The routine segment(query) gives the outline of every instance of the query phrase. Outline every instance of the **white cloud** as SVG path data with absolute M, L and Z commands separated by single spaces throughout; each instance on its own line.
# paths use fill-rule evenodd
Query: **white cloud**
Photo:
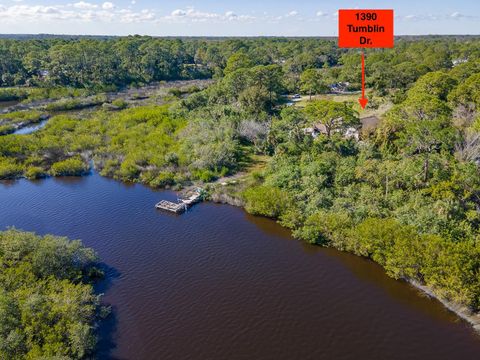
M 115 8 L 115 5 L 111 2 L 104 2 L 102 6 L 102 9 L 106 10 L 110 10 Z
M 225 16 L 229 19 L 233 20 L 238 18 L 238 15 L 236 14 L 232 11 L 227 11 L 225 14 Z
M 146 9 L 139 12 L 133 12 L 129 10 L 124 10 L 121 12 L 120 21 L 123 23 L 139 23 L 144 22 L 151 21 L 155 20 L 155 13 L 154 13 Z
M 451 13 L 435 13 L 437 14 L 430 13 L 424 14 L 426 13 L 411 13 L 406 15 L 400 14 L 396 14 L 395 18 L 401 21 L 418 22 L 442 22 L 449 21 L 450 23 L 455 20 L 470 21 L 477 21 L 480 17 L 477 15 L 467 15 L 463 13 L 457 12 L 459 11 L 455 11 Z
M 53 6 L 42 6 L 38 5 L 34 6 L 24 5 L 12 5 L 14 6 L 6 7 L 4 6 L 0 8 L 0 16 L 3 20 L 7 21 L 10 19 L 21 19 L 50 18 L 55 18 L 62 14 L 60 8 Z
M 193 7 L 189 7 L 185 9 L 177 9 L 171 12 L 171 14 L 162 18 L 161 20 L 171 22 L 208 22 L 206 21 L 215 22 L 240 21 L 252 20 L 256 18 L 249 15 L 238 15 L 232 11 L 228 11 L 224 14 L 212 12 L 205 12 L 197 10 Z
M 101 7 L 92 3 L 81 1 L 73 4 L 45 6 L 37 5 L 13 5 L 8 7 L 0 5 L 0 17 L 3 22 L 10 24 L 16 24 L 24 22 L 47 23 L 62 21 L 91 22 L 93 21 L 111 23 L 111 22 L 124 23 L 136 23 L 152 21 L 156 20 L 156 16 L 153 11 L 145 9 L 137 12 L 130 9 L 117 9 L 112 3 L 108 2 L 103 3 Z
M 8 4 L 0 0 L 0 25 L 5 33 L 10 28 L 34 29 L 38 31 L 63 31 L 63 29 L 80 29 L 79 32 L 91 32 L 108 28 L 112 32 L 123 33 L 135 29 L 148 33 L 153 33 L 167 29 L 180 33 L 198 28 L 199 33 L 231 34 L 233 30 L 237 34 L 255 34 L 254 28 L 263 28 L 261 34 L 267 34 L 272 33 L 290 35 L 306 33 L 304 29 L 309 28 L 308 22 L 316 23 L 316 28 L 309 33 L 316 34 L 320 31 L 327 32 L 329 27 L 334 28 L 338 12 L 330 13 L 319 11 L 306 15 L 294 9 L 286 13 L 264 12 L 253 12 L 244 14 L 229 10 L 225 12 L 205 11 L 192 7 L 179 8 L 164 16 L 157 15 L 153 10 L 142 8 L 138 0 L 128 0 L 122 3 L 114 0 L 110 1 L 88 0 L 75 0 L 67 4 L 60 4 L 60 0 L 44 0 L 44 5 L 33 5 L 17 0 L 11 0 Z M 421 14 L 413 13 L 404 15 L 400 13 L 396 14 L 399 22 L 408 23 L 411 27 L 415 21 L 421 25 L 425 22 L 448 22 L 452 25 L 460 21 L 473 23 L 472 19 L 478 19 L 477 15 L 467 15 L 457 11 L 440 14 Z M 253 26 L 232 25 L 233 24 L 247 23 Z M 127 27 L 122 24 L 138 24 L 134 27 Z M 64 26 L 68 22 L 72 27 Z M 110 25 L 102 28 L 102 24 Z M 161 26 L 167 24 L 172 26 Z
M 463 14 L 457 11 L 452 13 L 448 16 L 451 18 L 455 19 L 470 18 L 474 18 L 474 16 L 471 16 Z
M 98 5 L 94 3 L 81 0 L 77 2 L 64 5 L 55 5 L 49 6 L 20 4 L 9 6 L 0 5 L 0 18 L 6 23 L 13 24 L 11 23 L 31 22 L 42 23 L 56 21 L 99 22 L 137 23 L 154 21 L 158 23 L 173 22 L 212 22 L 249 21 L 256 18 L 250 15 L 240 15 L 232 11 L 228 11 L 224 13 L 208 12 L 197 10 L 192 7 L 172 11 L 170 15 L 162 17 L 157 17 L 154 11 L 146 9 L 135 11 L 128 7 L 125 8 L 117 7 L 111 2 L 104 2 Z
M 444 14 L 410 14 L 403 16 L 398 16 L 399 20 L 416 21 L 441 21 L 448 20 L 471 19 L 477 19 L 479 16 L 471 16 L 463 14 L 459 12 L 455 12 L 446 15 Z
M 94 9 L 98 8 L 98 5 L 82 1 L 75 3 L 73 5 L 74 8 L 81 9 Z
M 187 15 L 186 11 L 185 11 L 181 9 L 177 9 L 173 11 L 172 10 L 171 16 L 174 17 L 182 17 Z

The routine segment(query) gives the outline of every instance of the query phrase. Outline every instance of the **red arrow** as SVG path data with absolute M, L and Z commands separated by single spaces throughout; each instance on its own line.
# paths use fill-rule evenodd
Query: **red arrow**
M 361 55 L 362 75 L 362 97 L 358 99 L 359 102 L 363 110 L 366 106 L 368 102 L 368 100 L 365 96 L 365 61 L 364 52 L 362 51 Z

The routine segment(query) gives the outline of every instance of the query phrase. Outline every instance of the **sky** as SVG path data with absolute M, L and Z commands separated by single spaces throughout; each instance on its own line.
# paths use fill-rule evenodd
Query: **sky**
M 395 9 L 395 35 L 451 34 L 480 34 L 480 0 L 419 0 L 387 1 L 315 0 L 242 0 L 204 1 L 122 0 L 99 1 L 93 0 L 70 1 L 60 0 L 0 0 L 0 34 L 34 34 L 38 33 L 59 34 L 116 35 L 129 35 L 136 34 L 158 36 L 336 36 L 338 31 L 338 9 Z

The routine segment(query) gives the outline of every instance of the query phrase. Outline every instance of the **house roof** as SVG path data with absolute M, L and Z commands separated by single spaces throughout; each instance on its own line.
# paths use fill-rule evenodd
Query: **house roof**
M 321 123 L 318 123 L 313 125 L 313 128 L 319 132 L 322 133 L 326 134 L 327 133 L 327 129 L 325 125 Z
M 380 121 L 380 119 L 376 116 L 371 116 L 367 117 L 360 119 L 362 125 L 362 129 L 375 129 L 378 125 Z

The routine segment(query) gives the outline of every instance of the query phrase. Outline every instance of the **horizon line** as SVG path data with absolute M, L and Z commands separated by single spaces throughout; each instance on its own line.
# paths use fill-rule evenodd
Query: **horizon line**
M 167 38 L 338 38 L 338 35 L 161 35 L 139 34 L 118 35 L 106 34 L 78 34 L 44 33 L 0 33 L 0 37 L 17 36 L 59 36 L 66 37 L 70 36 L 77 37 L 133 37 L 137 36 L 144 37 Z M 430 34 L 395 34 L 394 37 L 408 37 L 421 36 L 425 37 L 442 36 L 464 36 L 475 37 L 480 36 L 480 33 L 476 34 L 468 34 L 464 33 L 450 34 L 432 33 Z

